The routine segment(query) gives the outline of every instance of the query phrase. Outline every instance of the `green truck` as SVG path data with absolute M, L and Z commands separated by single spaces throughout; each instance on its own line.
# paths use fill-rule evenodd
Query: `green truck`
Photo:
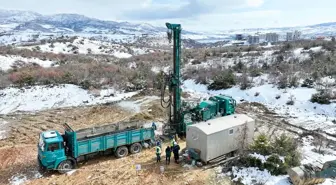
M 149 146 L 155 143 L 155 134 L 154 132 L 156 128 L 153 126 L 149 128 L 144 128 L 137 123 L 128 123 L 133 126 L 127 126 L 127 124 L 121 124 L 125 128 L 120 128 L 120 124 L 112 124 L 75 131 L 66 123 L 64 125 L 65 130 L 63 135 L 57 131 L 46 131 L 41 133 L 39 137 L 38 150 L 38 162 L 41 170 L 56 170 L 61 173 L 64 173 L 70 171 L 76 167 L 78 162 L 82 161 L 93 155 L 100 154 L 113 153 L 118 158 L 126 157 L 129 153 L 133 154 L 141 152 L 143 146 Z

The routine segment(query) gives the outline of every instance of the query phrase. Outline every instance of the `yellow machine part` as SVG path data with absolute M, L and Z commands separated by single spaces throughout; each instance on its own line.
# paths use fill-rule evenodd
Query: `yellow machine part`
M 314 172 L 306 169 L 302 166 L 298 167 L 295 167 L 287 170 L 289 176 L 291 180 L 294 185 L 313 185 L 322 183 L 326 180 L 323 178 L 318 178 L 316 177 Z

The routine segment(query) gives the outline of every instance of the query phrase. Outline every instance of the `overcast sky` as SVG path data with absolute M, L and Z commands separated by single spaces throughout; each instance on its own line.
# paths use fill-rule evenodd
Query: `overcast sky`
M 71 13 L 76 13 L 85 15 L 91 17 L 107 20 L 111 20 L 135 22 L 145 22 L 160 26 L 163 26 L 166 21 L 177 23 L 181 23 L 184 29 L 203 31 L 209 31 L 249 28 L 293 26 L 297 26 L 321 23 L 326 22 L 336 22 L 336 0 L 233 0 L 48 0 L 0 0 L 0 9 L 28 10 L 35 11 L 42 14 Z

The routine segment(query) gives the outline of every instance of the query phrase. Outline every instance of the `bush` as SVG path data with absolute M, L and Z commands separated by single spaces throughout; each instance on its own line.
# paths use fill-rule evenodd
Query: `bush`
M 281 134 L 280 136 L 276 137 L 272 143 L 273 146 L 277 146 L 274 149 L 274 153 L 276 153 L 282 156 L 285 156 L 291 153 L 297 149 L 298 145 L 296 141 L 292 138 L 289 137 L 285 134 Z
M 80 82 L 80 84 L 79 84 L 81 88 L 85 89 L 89 89 L 91 85 L 91 83 L 87 80 L 83 80 L 85 81 Z
M 294 105 L 295 101 L 294 102 L 295 98 L 292 94 L 289 98 L 289 100 L 285 103 L 288 105 Z
M 266 134 L 260 134 L 254 141 L 250 148 L 252 151 L 262 155 L 270 155 L 272 151 L 272 147 L 270 142 Z
M 233 66 L 233 70 L 238 72 L 241 73 L 246 67 L 244 63 L 240 61 L 235 65 Z
M 246 74 L 243 74 L 240 81 L 240 88 L 241 90 L 245 90 L 251 87 L 252 85 L 252 83 Z
M 227 89 L 233 87 L 235 84 L 236 86 L 236 78 L 232 71 L 225 71 L 221 74 L 214 77 L 216 78 L 214 80 L 208 87 L 209 90 L 214 90 Z
M 292 76 L 290 79 L 289 83 L 289 87 L 298 87 L 299 83 L 298 85 L 298 77 L 296 76 Z
M 250 147 L 251 152 L 260 154 L 268 157 L 265 163 L 260 163 L 261 161 L 256 158 L 251 156 L 243 157 L 242 164 L 247 167 L 257 167 L 261 170 L 266 169 L 273 175 L 279 175 L 286 174 L 287 169 L 295 166 L 299 166 L 301 157 L 297 150 L 298 146 L 297 142 L 293 139 L 283 134 L 277 137 L 272 141 L 270 142 L 265 134 L 260 134 Z M 282 160 L 280 159 L 280 155 L 285 158 Z
M 193 64 L 191 65 L 201 64 L 201 61 L 197 59 L 194 59 L 191 63 Z
M 313 80 L 309 79 L 305 79 L 302 85 L 300 86 L 302 87 L 313 88 L 314 82 Z
M 332 103 L 330 102 L 331 96 L 330 98 L 330 93 L 328 93 L 324 91 L 320 91 L 320 92 L 313 94 L 310 101 L 313 103 L 324 104 L 328 104 Z
M 289 86 L 288 80 L 288 76 L 286 75 L 281 75 L 279 78 L 278 83 L 278 87 L 281 89 L 283 89 Z

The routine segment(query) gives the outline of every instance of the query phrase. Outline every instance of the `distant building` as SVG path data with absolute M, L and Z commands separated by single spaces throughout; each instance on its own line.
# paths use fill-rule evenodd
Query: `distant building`
M 259 32 L 258 36 L 259 34 L 259 39 L 265 41 L 266 39 L 266 34 L 260 34 Z
M 249 44 L 258 44 L 260 40 L 259 36 L 257 35 L 250 35 L 249 34 L 248 39 Z
M 301 36 L 301 32 L 296 30 L 293 32 L 288 32 L 286 35 L 286 40 L 289 41 L 294 41 L 299 40 Z
M 286 41 L 292 41 L 293 39 L 293 33 L 291 32 L 287 32 L 286 37 Z
M 243 35 L 241 34 L 236 34 L 236 40 L 243 40 Z
M 299 40 L 301 36 L 301 32 L 296 30 L 293 35 L 293 39 L 294 41 Z
M 279 40 L 279 35 L 276 33 L 266 33 L 266 41 L 268 42 L 275 43 L 273 42 L 278 42 Z

